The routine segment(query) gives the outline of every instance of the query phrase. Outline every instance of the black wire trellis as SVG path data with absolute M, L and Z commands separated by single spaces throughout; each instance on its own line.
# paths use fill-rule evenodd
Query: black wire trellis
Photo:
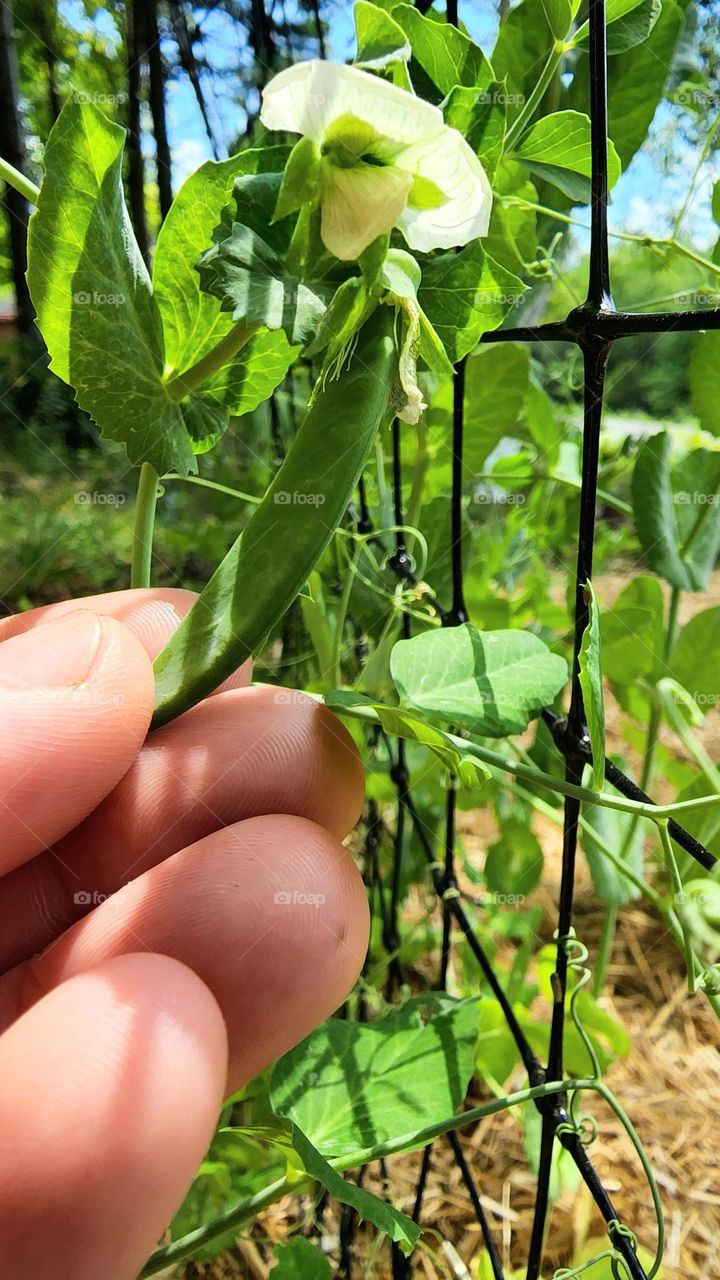
M 573 666 L 569 709 L 566 718 L 545 707 L 541 715 L 565 764 L 567 782 L 580 784 L 584 768 L 592 759 L 579 676 L 579 652 L 590 614 L 585 588 L 592 576 L 600 433 L 606 369 L 613 342 L 633 335 L 720 328 L 720 309 L 644 314 L 617 311 L 611 293 L 607 216 L 608 201 L 606 0 L 588 0 L 591 140 L 591 236 L 587 299 L 562 321 L 485 333 L 481 341 L 568 342 L 581 349 L 584 372 L 584 411 L 582 468 L 575 582 Z M 451 780 L 447 796 L 442 859 L 438 859 L 412 795 L 403 740 L 399 740 L 394 753 L 385 733 L 381 733 L 397 793 L 397 811 L 389 903 L 380 880 L 377 855 L 379 817 L 372 808 L 367 847 L 371 876 L 381 906 L 383 944 L 390 955 L 388 993 L 401 982 L 398 921 L 403 853 L 408 818 L 428 864 L 433 885 L 442 905 L 443 924 L 439 987 L 445 989 L 453 924 L 458 927 L 501 1008 L 532 1087 L 563 1079 L 563 1047 L 570 952 L 580 801 L 567 795 L 564 802 L 563 849 L 548 1065 L 542 1065 L 527 1040 L 459 897 L 454 869 L 456 792 Z M 632 1280 L 647 1280 L 631 1233 L 623 1225 L 588 1156 L 581 1135 L 570 1118 L 567 1095 L 559 1092 L 535 1100 L 542 1127 L 533 1227 L 527 1261 L 526 1280 L 539 1280 L 545 1242 L 553 1149 L 558 1141 L 572 1158 L 606 1224 L 609 1239 Z M 447 627 L 467 621 L 463 588 L 462 509 L 464 361 L 455 372 L 453 403 L 451 520 L 452 603 L 445 613 L 434 598 L 425 597 Z M 397 546 L 387 563 L 401 581 L 412 586 L 416 580 L 404 540 L 400 425 L 393 427 L 393 487 Z M 500 1258 L 479 1193 L 456 1134 L 449 1138 L 481 1230 L 495 1280 L 505 1280 Z M 670 837 L 708 871 L 716 865 L 716 859 L 699 841 L 675 821 L 667 823 Z M 603 761 L 606 781 L 627 798 L 653 804 L 652 799 L 610 760 Z M 433 1152 L 430 1146 L 424 1149 L 412 1217 L 418 1222 Z M 412 1263 L 393 1247 L 393 1280 L 406 1280 L 412 1273 Z M 361 482 L 357 528 L 362 533 L 372 532 L 372 522 Z M 447 22 L 458 25 L 457 0 L 447 0 Z M 403 636 L 410 635 L 410 615 L 402 611 Z M 429 9 L 431 0 L 415 0 L 422 13 Z M 345 1273 L 351 1275 L 346 1252 Z

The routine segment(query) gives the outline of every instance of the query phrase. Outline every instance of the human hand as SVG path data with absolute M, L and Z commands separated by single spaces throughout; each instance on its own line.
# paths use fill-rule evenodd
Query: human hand
M 358 976 L 367 943 L 368 917 L 362 882 L 341 842 L 359 816 L 363 787 L 361 764 L 350 738 L 334 717 L 309 699 L 270 688 L 249 688 L 245 667 L 216 694 L 146 739 L 153 703 L 152 659 L 194 601 L 187 591 L 124 591 L 41 609 L 0 622 L 0 1155 L 0 1273 L 5 1280 L 132 1280 L 174 1215 L 210 1142 L 222 1100 L 305 1035 L 339 1005 Z

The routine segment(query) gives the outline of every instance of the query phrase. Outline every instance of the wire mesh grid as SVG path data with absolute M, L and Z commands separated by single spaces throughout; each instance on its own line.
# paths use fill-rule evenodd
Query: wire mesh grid
M 565 795 L 562 864 L 552 981 L 553 1002 L 547 1063 L 540 1061 L 527 1039 L 458 893 L 454 867 L 456 792 L 451 784 L 447 793 L 444 840 L 438 857 L 414 801 L 402 738 L 394 748 L 382 732 L 390 774 L 398 794 L 390 893 L 378 893 L 384 948 L 394 957 L 399 944 L 399 914 L 402 859 L 409 824 L 422 848 L 443 915 L 439 987 L 445 989 L 453 925 L 461 932 L 492 994 L 499 1003 L 525 1069 L 541 1121 L 541 1137 L 532 1232 L 526 1262 L 526 1280 L 538 1280 L 542 1267 L 548 1217 L 553 1150 L 557 1142 L 568 1152 L 606 1225 L 615 1277 L 647 1280 L 630 1224 L 623 1224 L 586 1150 L 588 1136 L 577 1117 L 567 1088 L 561 1088 L 569 970 L 581 968 L 586 954 L 573 933 L 573 909 L 580 799 Z M 605 0 L 588 0 L 591 143 L 591 228 L 587 297 L 563 321 L 484 333 L 482 342 L 570 343 L 579 348 L 583 360 L 584 388 L 582 467 L 575 581 L 573 664 L 568 714 L 564 717 L 545 707 L 541 715 L 565 764 L 565 782 L 579 787 L 585 767 L 592 759 L 579 673 L 580 645 L 589 620 L 587 585 L 592 578 L 600 436 L 606 368 L 613 343 L 633 335 L 720 328 L 720 309 L 647 313 L 619 312 L 612 298 L 608 233 L 608 92 Z M 467 620 L 463 583 L 462 512 L 464 364 L 462 360 L 454 372 L 451 515 L 452 599 L 449 609 L 430 599 L 444 626 L 459 625 Z M 412 560 L 405 545 L 400 425 L 393 426 L 393 486 L 397 545 L 388 563 L 400 580 L 413 584 Z M 500 1254 L 474 1178 L 455 1133 L 447 1135 L 482 1234 L 494 1280 L 505 1280 Z M 668 835 L 708 871 L 717 861 L 699 841 L 675 821 L 668 822 Z M 610 760 L 604 760 L 605 781 L 629 799 L 653 804 L 652 799 Z M 377 809 L 370 807 L 366 843 L 368 875 L 372 886 L 379 886 Z M 433 1148 L 425 1147 L 416 1188 L 413 1217 L 420 1221 Z M 413 1262 L 393 1246 L 393 1280 L 405 1280 L 413 1274 Z M 367 534 L 373 528 L 361 482 L 358 530 Z M 398 960 L 389 963 L 389 994 L 402 979 Z M 447 21 L 458 25 L 458 0 L 447 0 Z M 344 1273 L 350 1274 L 349 1232 L 345 1226 Z M 409 613 L 402 612 L 403 637 L 410 636 Z

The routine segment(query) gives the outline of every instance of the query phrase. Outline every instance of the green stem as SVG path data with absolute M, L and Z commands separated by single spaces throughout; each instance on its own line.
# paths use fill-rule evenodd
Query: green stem
M 602 927 L 593 974 L 593 993 L 597 998 L 602 994 L 607 970 L 612 953 L 618 916 L 618 907 L 611 904 L 605 904 Z
M 683 885 L 666 822 L 659 822 L 658 828 L 663 848 L 666 868 L 674 898 L 683 893 Z M 688 992 L 695 993 L 697 972 L 696 973 L 695 959 L 690 932 L 687 928 L 683 917 L 679 914 L 678 921 L 682 931 L 687 976 Z
M 590 805 L 597 805 L 646 818 L 653 822 L 692 812 L 698 812 L 720 806 L 720 795 L 710 795 L 665 805 L 654 805 L 649 803 L 632 801 L 624 797 L 579 786 L 508 758 L 471 740 L 444 731 L 444 737 L 447 743 L 462 753 L 478 759 L 495 769 L 515 776 L 533 785 L 539 785 L 563 795 L 570 796 Z M 361 705 L 355 706 L 329 704 L 336 714 L 377 725 L 382 723 L 374 707 Z M 322 700 L 322 695 L 307 691 L 307 696 Z
M 40 193 L 40 189 L 21 172 L 0 156 L 0 177 L 33 204 L 37 204 Z
M 352 591 L 356 574 L 357 561 L 361 552 L 360 547 L 356 547 L 348 558 L 347 570 L 344 576 L 344 583 L 342 593 L 339 602 L 334 631 L 332 667 L 333 679 L 336 687 L 340 687 L 342 683 L 342 650 L 345 625 Z
M 240 320 L 221 341 L 192 366 L 168 380 L 166 384 L 166 390 L 171 399 L 180 401 L 227 364 L 247 343 L 260 327 L 258 323 L 250 324 Z
M 153 537 L 157 500 L 159 492 L 159 477 L 154 467 L 146 461 L 141 468 L 136 499 L 131 570 L 131 588 L 150 587 Z
M 200 486 L 226 494 L 248 503 L 258 505 L 263 500 L 256 495 L 251 494 L 235 489 L 223 484 L 199 476 L 187 475 L 169 474 L 162 477 L 162 483 L 180 481 Z
M 505 136 L 505 153 L 511 152 L 519 140 L 540 104 L 560 62 L 564 47 L 556 44 L 549 55 L 547 60 L 531 94 Z
M 603 1082 L 594 1077 L 550 1082 L 506 1095 L 426 1127 L 415 1133 L 388 1140 L 363 1151 L 357 1151 L 329 1163 L 338 1172 L 344 1172 L 372 1161 L 418 1149 L 451 1132 L 514 1106 L 563 1092 L 592 1090 L 605 1100 L 626 1130 L 640 1161 L 649 1185 L 657 1220 L 658 1239 L 656 1257 L 649 1273 L 650 1278 L 656 1275 L 664 1251 L 664 1219 L 657 1184 L 635 1128 L 618 1101 Z M 260 1212 L 287 1195 L 297 1195 L 312 1186 L 314 1179 L 295 1174 L 278 1180 L 246 1201 L 154 1253 L 140 1274 L 142 1280 L 190 1257 L 201 1248 L 226 1232 L 237 1232 L 254 1220 Z
M 648 248 L 656 247 L 674 250 L 708 271 L 713 275 L 720 276 L 720 264 L 716 263 L 677 240 L 674 236 L 657 238 L 646 235 L 614 231 L 608 233 L 611 238 L 641 245 Z M 576 226 L 585 230 L 590 230 L 589 226 L 581 220 L 559 212 L 536 202 L 527 201 L 521 197 L 507 196 L 498 198 L 501 204 L 519 207 L 541 213 L 567 225 Z

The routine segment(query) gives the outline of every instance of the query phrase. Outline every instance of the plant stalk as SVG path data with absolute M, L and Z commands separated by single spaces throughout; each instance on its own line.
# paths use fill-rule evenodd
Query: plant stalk
M 257 323 L 248 324 L 245 320 L 238 322 L 221 341 L 192 366 L 168 380 L 166 390 L 171 399 L 180 401 L 222 368 L 241 350 L 254 335 L 261 326 Z
M 159 493 L 159 476 L 153 465 L 146 461 L 141 468 L 136 499 L 131 570 L 131 588 L 150 587 L 153 538 L 157 500 Z

